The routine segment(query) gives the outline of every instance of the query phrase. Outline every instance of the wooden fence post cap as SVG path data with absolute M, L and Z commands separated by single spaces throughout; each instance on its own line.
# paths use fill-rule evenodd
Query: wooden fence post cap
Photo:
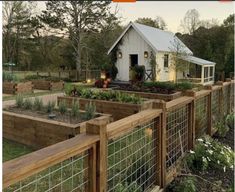
M 108 116 L 104 116 L 94 119 L 91 120 L 86 123 L 86 133 L 91 134 L 100 134 L 104 132 L 107 132 L 107 125 L 110 121 L 110 117 Z
M 223 81 L 218 81 L 217 80 L 216 85 L 223 85 Z
M 213 86 L 211 85 L 205 85 L 204 88 L 208 90 L 212 90 L 213 88 Z
M 231 78 L 226 78 L 225 81 L 227 82 L 231 82 Z

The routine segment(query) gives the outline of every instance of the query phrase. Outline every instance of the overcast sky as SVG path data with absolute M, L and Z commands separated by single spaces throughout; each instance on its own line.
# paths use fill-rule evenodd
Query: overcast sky
M 167 25 L 167 29 L 173 32 L 181 31 L 180 27 L 180 22 L 183 18 L 188 9 L 197 9 L 200 15 L 200 19 L 204 20 L 207 19 L 211 20 L 212 19 L 217 19 L 221 24 L 225 18 L 230 14 L 234 13 L 234 2 L 209 1 L 196 1 L 194 2 L 190 1 L 186 2 L 182 1 L 177 2 L 171 1 L 160 1 L 156 2 L 148 1 L 141 1 L 143 2 L 127 3 L 118 3 L 119 13 L 119 15 L 123 17 L 123 25 L 135 20 L 140 17 L 149 17 L 154 18 L 157 16 L 161 16 L 165 21 Z M 45 7 L 44 3 L 40 1 L 39 5 L 40 9 L 44 9 Z M 113 8 L 118 4 L 116 3 L 112 3 Z

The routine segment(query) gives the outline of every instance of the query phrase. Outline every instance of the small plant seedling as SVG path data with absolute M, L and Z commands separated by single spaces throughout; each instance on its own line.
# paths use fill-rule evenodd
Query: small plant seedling
M 32 109 L 33 105 L 32 100 L 28 98 L 27 97 L 24 101 L 23 108 L 27 110 Z
M 74 117 L 78 117 L 80 113 L 79 112 L 79 103 L 75 101 L 72 103 L 71 114 L 71 116 Z
M 19 108 L 23 107 L 24 103 L 24 100 L 22 95 L 20 94 L 16 96 L 16 106 Z
M 37 97 L 36 97 L 33 104 L 33 108 L 38 111 L 42 110 L 43 106 L 43 104 L 42 99 L 41 99 Z
M 96 109 L 95 103 L 94 105 L 91 101 L 89 104 L 86 104 L 85 109 L 85 114 L 84 115 L 86 120 L 89 120 L 95 117 Z
M 63 115 L 67 112 L 67 108 L 66 103 L 65 101 L 62 101 L 60 102 L 58 108 L 59 106 L 59 112 Z
M 50 102 L 52 101 L 49 101 L 46 106 L 46 112 L 49 113 L 50 113 L 54 110 L 55 106 L 55 102 L 54 101 Z

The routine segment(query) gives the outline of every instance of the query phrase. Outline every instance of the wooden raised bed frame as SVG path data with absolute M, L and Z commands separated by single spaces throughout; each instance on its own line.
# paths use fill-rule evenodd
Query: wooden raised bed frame
M 149 92 L 143 92 L 129 91 L 114 89 L 115 90 L 122 92 L 122 93 L 133 94 L 137 96 L 144 97 L 142 98 L 154 99 L 158 99 L 166 101 L 170 101 L 178 98 L 182 96 L 182 92 L 177 91 L 177 92 L 170 94 L 153 93 Z M 107 89 L 106 91 L 108 91 Z
M 80 109 L 84 110 L 85 109 L 85 105 L 91 102 L 95 104 L 97 112 L 101 113 L 110 114 L 111 114 L 114 120 L 115 121 L 121 119 L 139 112 L 140 111 L 148 109 L 151 109 L 153 105 L 153 100 L 147 100 L 145 101 L 141 104 L 137 104 L 123 103 L 111 101 L 101 100 L 91 99 L 87 99 L 76 97 L 65 96 L 62 96 L 58 97 L 58 104 L 63 100 L 65 100 L 69 108 L 72 105 L 73 101 L 78 101 L 79 103 Z
M 68 139 L 73 137 L 78 134 L 85 132 L 85 126 L 87 121 L 81 122 L 83 123 L 73 124 L 65 123 L 52 120 L 29 116 L 6 111 L 3 111 L 3 137 L 7 139 L 11 140 L 30 146 L 35 149 L 43 148 L 48 146 Z M 111 117 L 108 115 L 104 115 L 96 118 L 97 119 L 103 118 L 105 117 L 111 121 Z
M 16 83 L 12 82 L 3 82 L 3 93 L 7 94 L 11 94 L 28 93 L 32 93 L 33 91 L 33 85 L 31 81 L 27 82 Z
M 55 82 L 51 81 L 41 80 L 33 80 L 34 89 L 45 90 L 63 90 L 64 88 L 64 82 L 62 81 Z

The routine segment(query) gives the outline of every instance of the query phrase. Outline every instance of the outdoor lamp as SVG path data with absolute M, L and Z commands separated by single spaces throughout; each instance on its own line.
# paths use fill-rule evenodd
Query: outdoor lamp
M 122 58 L 122 52 L 118 52 L 118 58 Z
M 87 79 L 87 83 L 91 83 L 91 79 Z
M 148 58 L 148 52 L 146 50 L 144 53 L 144 58 Z
M 104 72 L 102 72 L 101 75 L 101 79 L 105 79 L 106 77 L 106 76 Z

